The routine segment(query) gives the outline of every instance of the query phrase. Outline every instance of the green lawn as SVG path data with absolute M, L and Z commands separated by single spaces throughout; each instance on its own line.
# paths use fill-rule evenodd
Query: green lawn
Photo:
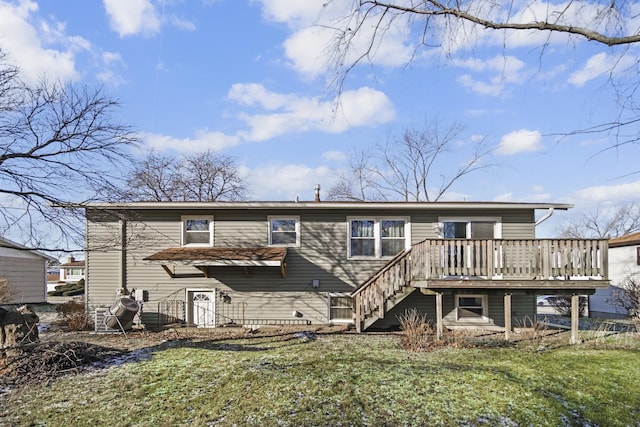
M 637 337 L 611 343 L 604 340 L 577 346 L 552 345 L 541 351 L 525 346 L 490 348 L 441 348 L 430 352 L 416 353 L 399 349 L 397 335 L 320 334 L 314 341 L 289 336 L 200 341 L 180 340 L 155 347 L 147 360 L 126 363 L 93 373 L 65 377 L 49 385 L 30 386 L 2 395 L 0 425 L 94 426 L 207 425 L 305 426 L 388 425 L 448 425 L 563 426 L 584 425 L 617 426 L 640 425 L 640 355 Z

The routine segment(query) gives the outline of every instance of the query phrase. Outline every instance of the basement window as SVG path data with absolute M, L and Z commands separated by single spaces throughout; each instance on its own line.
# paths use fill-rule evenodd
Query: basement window
M 481 295 L 461 294 L 455 296 L 456 314 L 457 320 L 488 320 L 487 312 L 488 313 L 487 295 Z
M 328 295 L 329 317 L 329 321 L 332 323 L 353 323 L 353 307 L 352 298 L 347 294 L 333 293 Z

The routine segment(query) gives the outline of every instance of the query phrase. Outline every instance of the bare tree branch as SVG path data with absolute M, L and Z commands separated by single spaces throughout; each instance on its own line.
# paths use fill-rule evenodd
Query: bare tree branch
M 126 178 L 123 186 L 110 193 L 110 200 L 139 201 L 198 201 L 239 200 L 243 198 L 246 190 L 244 180 L 233 159 L 225 156 L 216 156 L 211 150 L 178 158 L 151 152 L 146 158 L 135 164 L 133 169 Z
M 627 203 L 618 206 L 612 209 L 597 208 L 590 211 L 576 213 L 558 225 L 556 230 L 559 236 L 570 238 L 590 238 L 609 239 L 640 231 L 640 205 L 633 203 Z
M 455 183 L 467 175 L 485 168 L 497 166 L 488 161 L 492 151 L 485 140 L 473 142 L 471 156 L 461 163 L 453 163 L 446 155 L 452 153 L 461 139 L 462 127 L 455 124 L 441 131 L 436 120 L 420 130 L 406 129 L 401 138 L 388 140 L 386 144 L 376 146 L 372 152 L 367 154 L 362 153 L 352 159 L 348 173 L 339 176 L 338 183 L 329 190 L 328 198 L 332 200 L 374 200 L 437 201 L 443 198 Z
M 52 207 L 85 202 L 96 198 L 96 190 L 111 186 L 118 172 L 126 162 L 124 154 L 129 147 L 136 144 L 137 140 L 131 128 L 113 120 L 113 114 L 119 105 L 101 92 L 43 80 L 35 85 L 21 81 L 19 70 L 11 65 L 0 49 L 0 196 L 2 203 L 0 210 L 0 230 L 11 233 L 30 246 L 55 250 L 64 249 L 70 245 L 82 245 L 84 228 L 76 210 L 63 210 Z

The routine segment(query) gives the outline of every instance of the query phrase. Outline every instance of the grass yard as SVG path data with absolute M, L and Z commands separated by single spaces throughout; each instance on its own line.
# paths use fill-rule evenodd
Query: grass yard
M 400 348 L 397 334 L 359 335 L 351 333 L 319 334 L 311 339 L 290 333 L 276 336 L 251 336 L 235 339 L 180 339 L 168 341 L 149 348 L 143 359 L 62 378 L 49 384 L 22 387 L 0 396 L 0 425 L 93 426 L 174 426 L 178 425 L 299 426 L 399 425 L 528 426 L 640 426 L 640 346 L 637 334 L 622 334 L 612 338 L 597 337 L 580 345 L 570 347 L 565 333 L 553 341 L 506 346 L 462 348 L 439 348 L 429 352 L 410 352 Z

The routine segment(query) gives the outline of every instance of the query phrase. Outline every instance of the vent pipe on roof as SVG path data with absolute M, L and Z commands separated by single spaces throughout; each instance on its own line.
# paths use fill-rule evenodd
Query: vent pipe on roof
M 320 186 L 321 185 L 317 184 L 314 186 L 315 194 L 315 202 L 320 202 Z

